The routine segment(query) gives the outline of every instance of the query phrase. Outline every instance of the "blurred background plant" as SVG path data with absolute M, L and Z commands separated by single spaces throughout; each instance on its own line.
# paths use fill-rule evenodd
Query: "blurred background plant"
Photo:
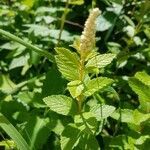
M 97 134 L 97 140 L 99 141 L 101 149 L 147 149 L 150 142 L 149 131 L 150 123 L 149 116 L 150 108 L 150 75 L 150 10 L 150 1 L 148 0 L 58 0 L 0 0 L 0 29 L 6 30 L 27 42 L 32 44 L 52 54 L 55 54 L 54 49 L 57 46 L 62 46 L 68 48 L 81 33 L 90 9 L 97 7 L 103 12 L 97 19 L 97 38 L 96 47 L 101 54 L 110 52 L 116 54 L 117 58 L 109 65 L 104 69 L 99 70 L 100 75 L 112 78 L 115 82 L 112 87 L 106 88 L 99 92 L 99 96 L 102 104 L 106 104 L 114 106 L 117 110 L 108 118 L 103 120 L 103 128 L 99 136 Z M 45 97 L 54 94 L 68 94 L 66 90 L 67 85 L 66 81 L 57 70 L 55 63 L 51 62 L 46 58 L 37 54 L 37 53 L 14 41 L 11 41 L 1 34 L 0 39 L 0 111 L 17 129 L 27 142 L 31 149 L 60 149 L 60 142 L 59 137 L 67 123 L 72 121 L 70 117 L 63 116 L 48 110 L 42 100 Z M 1 143 L 7 150 L 11 146 L 16 146 L 13 142 L 1 128 Z

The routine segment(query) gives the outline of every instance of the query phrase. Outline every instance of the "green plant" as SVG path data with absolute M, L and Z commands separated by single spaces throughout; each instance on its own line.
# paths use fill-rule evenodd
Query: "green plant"
M 71 97 L 63 95 L 52 95 L 47 97 L 43 99 L 44 101 L 51 110 L 62 115 L 71 116 L 74 122 L 69 123 L 65 128 L 61 135 L 61 148 L 65 150 L 76 148 L 79 149 L 99 149 L 98 143 L 95 138 L 101 131 L 103 127 L 103 120 L 107 118 L 107 117 L 111 115 L 115 109 L 113 106 L 105 105 L 99 100 L 97 98 L 99 91 L 101 91 L 113 83 L 112 79 L 105 77 L 98 77 L 99 69 L 103 68 L 109 64 L 115 58 L 115 54 L 100 54 L 96 51 L 95 46 L 95 29 L 96 25 L 95 22 L 96 18 L 100 13 L 99 9 L 95 7 L 90 14 L 85 24 L 85 27 L 80 39 L 81 40 L 76 40 L 73 46 L 77 52 L 72 52 L 65 48 L 57 47 L 56 50 L 57 54 L 55 58 L 59 70 L 62 74 L 69 82 L 67 85 L 67 89 L 69 90 Z M 87 105 L 93 99 L 97 99 L 98 103 L 93 106 Z M 89 110 L 85 107 L 89 106 Z
M 150 73 L 149 69 L 150 53 L 149 45 L 150 39 L 150 14 L 149 12 L 150 4 L 149 0 L 134 1 L 130 0 L 90 0 L 86 1 L 82 0 L 17 0 L 9 1 L 0 1 L 0 36 L 0 67 L 0 148 L 13 149 L 47 150 L 72 149 L 82 150 L 86 149 L 127 150 L 147 150 L 150 142 L 150 114 L 150 100 L 149 87 Z M 84 26 L 83 25 L 90 11 L 90 15 Z M 100 9 L 93 9 L 96 7 Z M 82 35 L 80 35 L 83 29 Z

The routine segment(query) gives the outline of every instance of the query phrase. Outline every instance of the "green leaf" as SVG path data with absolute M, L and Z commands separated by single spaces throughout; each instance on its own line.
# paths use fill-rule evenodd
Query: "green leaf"
M 43 99 L 43 100 L 46 104 L 51 110 L 56 112 L 56 113 L 64 115 L 75 115 L 77 112 L 77 106 L 74 100 L 71 98 L 64 95 L 52 95 L 50 96 L 49 96 Z
M 69 3 L 70 4 L 76 5 L 80 5 L 84 4 L 84 0 L 70 0 Z
M 24 66 L 27 62 L 29 58 L 29 56 L 25 55 L 27 56 L 21 56 L 17 58 L 12 59 L 12 60 L 9 67 L 10 70 L 15 68 Z
M 4 139 L 6 140 L 0 141 L 0 147 L 4 147 L 5 150 L 9 150 L 11 146 L 12 149 L 16 149 L 16 146 L 13 140 L 8 140 Z
M 93 113 L 89 112 L 86 112 L 79 115 L 77 115 L 74 117 L 74 121 L 76 125 L 77 125 L 80 130 L 86 133 L 90 134 L 94 133 L 93 134 L 96 132 L 97 126 L 97 121 Z
M 150 113 L 146 114 L 142 113 L 136 109 L 133 111 L 133 116 L 134 120 L 133 123 L 137 125 L 141 125 L 139 124 L 141 123 L 149 119 L 150 119 Z
M 129 85 L 136 94 L 138 95 L 139 99 L 142 109 L 148 112 L 150 112 L 150 87 L 144 84 L 137 79 L 135 78 L 130 78 L 129 81 Z
M 132 138 L 126 135 L 117 135 L 119 136 L 111 137 L 110 136 L 108 137 L 110 141 L 108 142 L 110 143 L 106 144 L 106 149 L 115 150 L 120 150 L 129 149 L 133 149 L 131 150 L 135 149 L 134 143 L 135 143 L 134 139 L 132 139 L 133 141 L 129 143 L 129 138 Z M 106 140 L 105 142 L 107 142 Z
M 22 4 L 26 5 L 27 6 L 30 8 L 34 5 L 35 1 L 36 0 L 23 0 Z
M 51 95 L 56 95 L 61 93 L 65 90 L 66 86 L 66 82 L 61 76 L 61 74 L 57 69 L 53 68 L 52 68 L 47 72 L 46 77 L 46 78 L 43 83 L 42 90 L 42 97 L 50 96 Z
M 85 96 L 90 96 L 97 91 L 101 90 L 102 89 L 107 86 L 108 86 L 113 83 L 113 80 L 109 78 L 103 77 L 97 77 L 99 78 L 95 78 L 89 81 L 86 85 L 86 91 L 84 93 Z
M 27 122 L 25 126 L 25 130 L 23 132 L 25 138 L 26 136 L 26 140 L 27 139 L 31 150 L 34 149 L 42 149 L 43 143 L 44 145 L 49 136 L 51 131 L 51 126 L 52 126 L 50 121 L 52 121 L 48 119 L 50 118 L 43 118 L 36 116 L 30 116 L 30 117 L 27 121 Z M 30 140 L 29 138 L 30 136 Z
M 111 63 L 113 59 L 114 59 L 116 55 L 114 54 L 108 53 L 110 54 L 101 54 L 96 56 L 92 58 L 87 62 L 86 67 L 87 69 L 102 68 L 106 66 Z
M 82 92 L 84 88 L 84 87 L 81 81 L 77 80 L 75 81 L 69 82 L 67 86 L 68 89 L 72 97 L 75 98 L 79 96 Z
M 56 134 L 60 136 L 67 125 L 71 122 L 72 122 L 72 118 L 69 116 L 70 117 L 66 116 L 63 116 L 53 111 L 49 111 L 48 114 L 48 118 L 49 116 L 50 123 L 48 128 L 49 128 Z
M 28 145 L 21 135 L 16 129 L 7 119 L 4 115 L 0 113 L 0 125 L 5 132 L 14 140 L 18 148 L 18 149 L 23 150 L 30 150 L 29 146 Z
M 72 52 L 67 49 L 63 48 L 56 48 L 56 51 L 58 55 L 55 56 L 57 65 L 59 69 L 59 70 L 66 79 L 70 81 L 74 80 L 78 80 L 79 76 L 78 72 L 79 64 L 79 59 L 77 55 L 77 54 Z
M 115 111 L 115 107 L 114 106 L 106 105 L 102 105 L 102 106 L 99 104 L 92 106 L 90 110 L 95 116 L 98 121 L 101 121 L 99 120 L 104 119 L 108 117 Z
M 146 114 L 142 113 L 136 109 L 134 110 L 127 109 L 123 109 L 120 111 L 116 111 L 110 116 L 113 118 L 117 120 L 121 117 L 121 122 L 131 123 L 132 124 L 139 125 L 143 122 L 149 119 L 150 118 L 150 114 Z
M 61 144 L 61 149 L 64 150 L 71 150 L 77 145 L 80 135 L 81 131 L 73 124 L 69 124 L 68 127 L 67 125 L 63 132 L 61 136 L 61 142 L 60 140 Z
M 113 118 L 117 120 L 121 119 L 121 122 L 131 123 L 133 120 L 133 114 L 132 116 L 133 110 L 127 109 L 122 109 L 120 112 L 119 110 L 114 112 L 111 116 Z
M 81 137 L 80 138 L 79 142 L 77 146 L 77 150 L 79 149 L 80 150 L 100 150 L 100 148 L 96 139 L 95 136 L 91 135 L 92 134 L 82 133 Z
M 8 75 L 0 75 L 0 91 L 1 91 L 6 94 L 10 94 L 17 90 L 17 85 L 13 83 L 10 79 Z
M 138 72 L 135 74 L 135 78 L 136 78 L 142 82 L 144 84 L 148 86 L 150 86 L 150 74 L 149 76 L 146 72 L 142 71 L 144 72 Z
M 104 12 L 103 14 L 97 17 L 96 24 L 96 30 L 98 31 L 102 31 L 102 32 L 109 29 L 109 28 L 113 26 L 114 22 L 114 18 L 117 17 L 112 13 L 108 12 Z
M 97 141 L 95 137 L 92 135 L 82 131 L 74 124 L 69 124 L 65 129 L 62 134 L 61 137 L 61 149 L 64 150 L 71 150 L 75 148 L 81 150 L 79 149 L 84 150 L 98 150 L 100 149 Z

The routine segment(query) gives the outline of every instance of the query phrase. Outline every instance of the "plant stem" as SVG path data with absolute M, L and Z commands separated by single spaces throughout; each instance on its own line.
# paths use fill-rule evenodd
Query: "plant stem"
M 48 52 L 41 49 L 29 43 L 24 41 L 20 38 L 8 32 L 1 29 L 0 30 L 0 34 L 5 36 L 9 39 L 13 41 L 17 42 L 23 45 L 27 48 L 32 50 L 39 54 L 39 55 L 47 57 L 51 62 L 56 62 L 54 60 L 54 56 Z
M 61 37 L 64 26 L 65 20 L 66 20 L 66 16 L 68 12 L 69 2 L 69 0 L 67 0 L 66 3 L 65 9 L 63 14 L 61 18 L 61 22 L 60 31 L 58 39 L 57 45 L 58 47 Z

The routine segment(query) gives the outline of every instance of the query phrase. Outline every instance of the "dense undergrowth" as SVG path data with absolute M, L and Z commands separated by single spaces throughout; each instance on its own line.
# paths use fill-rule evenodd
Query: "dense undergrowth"
M 2 0 L 0 3 L 0 128 L 0 148 L 8 150 L 12 149 L 29 150 L 96 150 L 100 149 L 105 150 L 147 150 L 150 145 L 150 41 L 150 0 L 42 0 Z

